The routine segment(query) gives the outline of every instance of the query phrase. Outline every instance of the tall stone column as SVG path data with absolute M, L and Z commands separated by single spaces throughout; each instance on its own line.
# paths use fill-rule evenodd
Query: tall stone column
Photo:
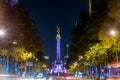
M 60 59 L 60 55 L 61 57 L 60 50 L 60 42 L 61 38 L 60 33 L 60 29 L 57 25 L 57 33 L 56 37 L 57 43 L 57 48 L 56 55 L 58 62 Z

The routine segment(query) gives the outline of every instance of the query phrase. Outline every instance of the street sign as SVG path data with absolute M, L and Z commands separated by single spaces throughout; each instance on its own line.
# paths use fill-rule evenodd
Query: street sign
M 83 64 L 87 66 L 88 65 L 90 65 L 90 63 L 86 62 Z
M 27 66 L 33 66 L 33 62 L 27 62 Z

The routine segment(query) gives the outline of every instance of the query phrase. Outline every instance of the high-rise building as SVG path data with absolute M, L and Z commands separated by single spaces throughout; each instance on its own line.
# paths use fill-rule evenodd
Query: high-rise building
M 89 16 L 91 16 L 91 0 L 89 0 Z
M 65 47 L 65 52 L 64 57 L 64 61 L 66 64 L 68 57 L 69 59 L 69 44 L 66 44 Z
M 17 2 L 20 0 L 5 0 L 5 3 L 10 4 L 12 6 L 19 3 Z
M 108 5 L 107 7 L 108 3 L 108 0 L 88 0 L 89 5 L 88 3 L 89 7 L 88 5 L 89 17 L 94 16 L 96 16 L 100 14 L 105 14 L 108 9 Z

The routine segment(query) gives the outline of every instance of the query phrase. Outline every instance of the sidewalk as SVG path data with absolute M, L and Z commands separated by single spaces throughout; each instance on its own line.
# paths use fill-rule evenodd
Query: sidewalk
M 7 77 L 0 77 L 0 80 L 19 80 L 17 78 L 13 78 Z
M 16 75 L 11 75 L 1 74 L 0 76 L 0 80 L 18 80 L 16 77 Z

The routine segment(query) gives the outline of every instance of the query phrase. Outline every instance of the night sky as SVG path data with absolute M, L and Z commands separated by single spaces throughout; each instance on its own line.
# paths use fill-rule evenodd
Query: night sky
M 34 20 L 35 20 L 37 27 L 37 33 L 40 37 L 45 43 L 44 47 L 44 51 L 46 56 L 51 56 L 54 61 L 56 58 L 56 26 L 59 25 L 61 29 L 61 57 L 62 55 L 62 58 L 65 53 L 65 44 L 71 44 L 71 38 L 70 33 L 72 30 L 76 22 L 79 21 L 80 17 L 80 11 L 83 10 L 87 10 L 87 0 L 24 0 L 22 1 L 26 8 L 29 13 L 30 17 Z

